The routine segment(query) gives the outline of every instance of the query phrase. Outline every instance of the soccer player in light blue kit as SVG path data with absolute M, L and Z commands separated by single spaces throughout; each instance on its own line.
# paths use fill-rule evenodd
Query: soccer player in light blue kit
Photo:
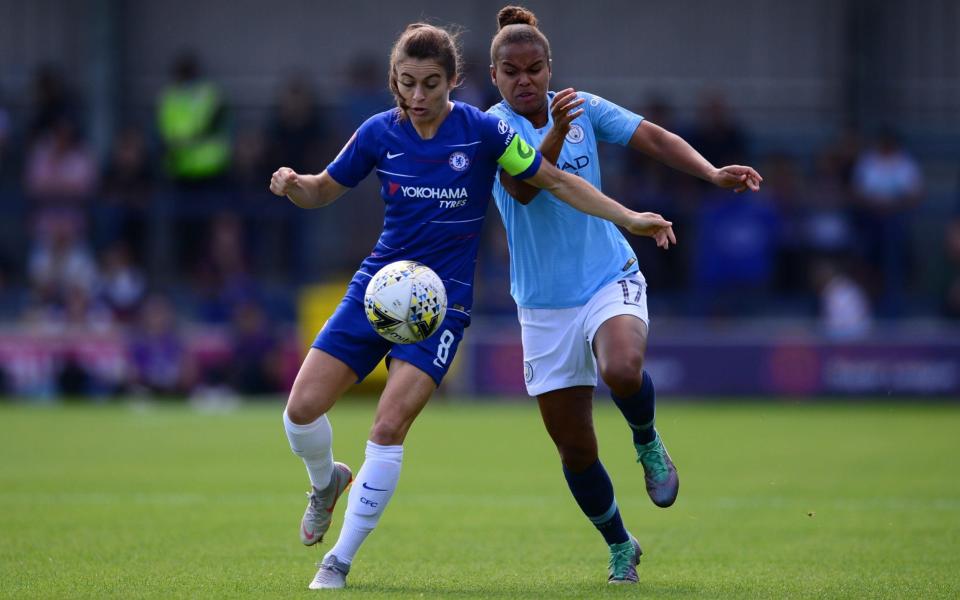
M 317 175 L 302 175 L 285 166 L 274 172 L 269 189 L 306 209 L 328 205 L 375 170 L 380 181 L 385 208 L 384 229 L 374 249 L 355 274 L 340 305 L 317 336 L 293 385 L 282 420 L 292 449 L 305 463 L 313 489 L 300 526 L 300 539 L 306 546 L 319 542 L 328 530 L 334 505 L 353 478 L 348 466 L 333 461 L 331 427 L 326 413 L 352 384 L 362 379 L 386 356 L 390 373 L 378 405 L 363 464 L 347 499 L 348 504 L 338 542 L 325 556 L 309 588 L 343 588 L 355 554 L 379 520 L 398 484 L 406 433 L 449 368 L 470 318 L 473 277 L 481 227 L 498 167 L 519 179 L 544 188 L 580 209 L 623 226 L 634 234 L 652 236 L 661 247 L 675 240 L 669 223 L 656 214 L 630 211 L 575 176 L 560 171 L 514 133 L 504 121 L 448 97 L 460 78 L 460 61 L 453 36 L 440 27 L 419 23 L 406 27 L 391 52 L 389 84 L 399 106 L 365 121 L 326 170 Z M 395 345 L 378 336 L 367 322 L 363 305 L 365 286 L 378 269 L 396 260 L 414 260 L 428 265 L 441 277 L 447 289 L 448 311 L 436 334 L 417 344 Z
M 638 459 L 643 466 L 647 491 L 656 506 L 670 507 L 680 489 L 676 470 L 654 426 L 655 405 L 653 381 L 643 368 L 648 322 L 645 282 L 631 247 L 613 224 L 569 208 L 549 192 L 535 189 L 503 171 L 494 186 L 494 196 L 507 232 L 511 266 L 511 292 L 517 304 L 522 331 L 525 382 L 529 394 L 537 397 L 544 424 L 558 449 L 568 486 L 581 509 L 603 536 L 610 548 L 609 583 L 636 583 L 641 546 L 623 525 L 610 479 L 598 457 L 597 442 L 592 423 L 592 399 L 598 371 L 631 428 Z M 550 46 L 533 13 L 521 7 L 507 6 L 498 13 L 499 30 L 491 43 L 491 75 L 504 100 L 487 111 L 509 123 L 526 141 L 538 145 L 545 159 L 599 187 L 598 141 L 628 145 L 679 170 L 735 191 L 757 190 L 762 179 L 751 167 L 732 165 L 717 170 L 681 138 L 596 95 L 570 90 L 548 93 L 551 70 Z

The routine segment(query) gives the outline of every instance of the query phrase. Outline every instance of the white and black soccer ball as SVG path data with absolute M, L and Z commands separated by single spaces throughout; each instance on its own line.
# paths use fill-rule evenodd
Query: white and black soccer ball
M 366 289 L 364 303 L 366 315 L 372 327 L 380 335 L 393 343 L 410 344 L 425 340 L 435 332 L 444 318 L 447 306 L 446 290 L 439 276 L 426 265 L 413 261 L 398 261 L 386 265 L 373 276 Z

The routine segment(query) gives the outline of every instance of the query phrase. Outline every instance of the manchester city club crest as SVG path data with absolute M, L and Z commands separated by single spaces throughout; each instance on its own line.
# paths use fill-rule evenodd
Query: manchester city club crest
M 457 171 L 464 171 L 469 167 L 470 161 L 467 155 L 460 151 L 458 151 L 453 153 L 449 156 L 448 163 L 453 170 Z
M 582 142 L 585 136 L 583 128 L 578 124 L 574 123 L 571 126 L 569 131 L 565 137 L 565 141 L 575 144 Z

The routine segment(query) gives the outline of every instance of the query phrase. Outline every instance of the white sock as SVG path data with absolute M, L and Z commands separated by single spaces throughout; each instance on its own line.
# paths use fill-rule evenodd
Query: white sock
M 334 467 L 332 452 L 332 429 L 327 416 L 323 415 L 313 422 L 308 424 L 302 425 L 294 423 L 290 420 L 285 409 L 283 416 L 284 426 L 292 451 L 304 461 L 313 487 L 319 490 L 326 488 L 330 481 Z
M 369 534 L 376 526 L 399 481 L 403 452 L 402 445 L 387 446 L 368 441 L 366 446 L 365 461 L 356 476 L 350 491 L 343 524 L 337 543 L 327 554 L 336 556 L 339 561 L 350 564 L 359 548 Z

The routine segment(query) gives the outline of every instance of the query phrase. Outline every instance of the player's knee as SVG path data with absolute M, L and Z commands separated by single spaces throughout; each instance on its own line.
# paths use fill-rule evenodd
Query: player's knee
M 577 443 L 571 444 L 558 444 L 557 448 L 559 452 L 562 464 L 570 471 L 577 473 L 584 471 L 594 463 L 598 458 L 597 448 L 595 444 Z
M 377 444 L 384 445 L 401 445 L 409 428 L 409 424 L 400 419 L 378 418 L 371 429 L 370 440 Z
M 643 354 L 636 350 L 629 350 L 614 358 L 607 361 L 600 367 L 600 376 L 615 395 L 623 397 L 632 395 L 638 392 L 642 386 L 643 380 Z
M 300 425 L 305 425 L 313 422 L 324 414 L 324 403 L 318 398 L 312 398 L 307 394 L 295 390 L 290 393 L 286 407 L 286 412 L 291 422 Z

